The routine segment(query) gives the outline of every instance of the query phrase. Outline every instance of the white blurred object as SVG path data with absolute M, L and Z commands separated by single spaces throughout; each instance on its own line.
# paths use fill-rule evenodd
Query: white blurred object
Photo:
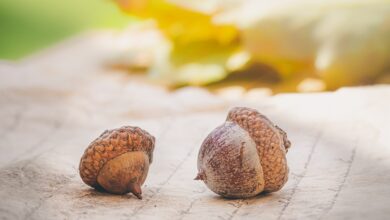
M 240 27 L 245 48 L 258 60 L 274 67 L 283 74 L 289 76 L 296 73 L 308 71 L 313 72 L 325 80 L 329 89 L 345 85 L 368 83 L 378 76 L 387 72 L 390 68 L 390 1 L 380 0 L 349 0 L 339 1 L 320 0 L 314 1 L 298 0 L 292 1 L 280 0 L 278 1 L 246 1 L 237 9 L 220 15 L 220 20 L 234 22 Z
M 107 63 L 114 66 L 119 66 L 128 68 L 132 70 L 145 69 L 149 68 L 150 66 L 154 65 L 158 53 L 163 50 L 166 46 L 166 41 L 164 37 L 161 32 L 157 28 L 155 22 L 150 20 L 143 22 L 135 24 L 137 25 L 132 25 L 125 30 L 113 36 L 112 44 L 110 44 L 111 50 L 106 56 Z

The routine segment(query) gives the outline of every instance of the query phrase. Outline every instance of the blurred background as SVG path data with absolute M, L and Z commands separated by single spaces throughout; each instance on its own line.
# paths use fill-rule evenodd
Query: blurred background
M 75 0 L 60 1 L 42 0 L 1 0 L 0 3 L 0 59 L 9 59 L 16 60 L 24 57 L 43 48 L 48 47 L 66 38 L 83 31 L 99 28 L 113 28 L 120 29 L 132 22 L 132 18 L 121 13 L 116 5 L 112 2 L 108 0 L 85 0 L 81 1 Z
M 108 29 L 117 31 L 116 47 L 103 63 L 109 68 L 121 69 L 133 73 L 142 73 L 150 79 L 166 85 L 172 89 L 190 85 L 201 86 L 214 90 L 223 87 L 237 87 L 245 89 L 264 89 L 270 93 L 289 92 L 313 92 L 336 89 L 345 86 L 353 86 L 390 83 L 390 0 L 319 0 L 315 1 L 297 0 L 253 1 L 223 0 L 144 0 L 90 0 L 78 1 L 74 0 L 62 1 L 38 0 L 1 0 L 0 5 L 0 60 L 20 60 L 31 54 L 86 31 Z

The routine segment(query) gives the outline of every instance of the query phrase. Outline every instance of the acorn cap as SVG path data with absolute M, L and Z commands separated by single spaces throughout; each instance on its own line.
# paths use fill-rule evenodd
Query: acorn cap
M 146 131 L 138 127 L 126 126 L 121 127 L 121 128 L 104 131 L 100 136 L 91 143 L 85 151 L 80 161 L 79 169 L 82 180 L 91 187 L 100 188 L 100 187 L 97 181 L 97 177 L 100 171 L 105 164 L 112 159 L 128 152 L 141 151 L 145 152 L 148 156 L 150 165 L 152 163 L 155 138 Z
M 248 132 L 256 144 L 257 152 L 258 152 L 263 170 L 265 184 L 264 191 L 271 192 L 279 190 L 286 182 L 288 178 L 288 173 L 289 171 L 285 155 L 291 144 L 287 137 L 286 133 L 281 129 L 275 125 L 266 117 L 254 109 L 243 107 L 235 107 L 229 111 L 228 115 L 226 120 L 237 124 Z

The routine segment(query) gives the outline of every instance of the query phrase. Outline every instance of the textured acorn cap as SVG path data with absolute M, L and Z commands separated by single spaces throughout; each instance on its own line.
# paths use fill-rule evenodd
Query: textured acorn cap
M 265 186 L 263 191 L 270 192 L 277 191 L 282 188 L 288 179 L 288 174 L 289 170 L 287 164 L 286 156 L 285 155 L 291 144 L 288 140 L 285 132 L 274 124 L 266 117 L 254 109 L 243 107 L 235 107 L 229 111 L 228 115 L 226 120 L 236 123 L 248 132 L 257 145 L 257 149 L 260 159 L 264 175 Z
M 155 138 L 146 131 L 138 127 L 124 126 L 120 128 L 111 130 L 107 130 L 91 143 L 85 151 L 80 161 L 79 169 L 82 180 L 88 185 L 95 188 L 101 188 L 98 183 L 97 180 L 98 175 L 103 166 L 110 160 L 128 152 L 142 151 L 148 156 L 150 165 L 152 163 Z

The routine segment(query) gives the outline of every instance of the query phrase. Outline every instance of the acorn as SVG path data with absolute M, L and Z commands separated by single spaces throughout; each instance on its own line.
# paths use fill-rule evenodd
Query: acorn
M 155 138 L 146 131 L 138 127 L 124 126 L 120 128 L 105 131 L 88 146 L 83 155 L 80 161 L 79 169 L 80 175 L 84 183 L 96 189 L 102 189 L 110 193 L 117 194 L 125 194 L 130 192 L 134 194 L 137 198 L 142 199 L 141 185 L 145 182 L 148 172 L 150 164 L 152 163 Z
M 195 180 L 202 180 L 210 190 L 226 198 L 246 198 L 255 196 L 263 192 L 274 192 L 280 190 L 287 181 L 289 171 L 286 158 L 286 154 L 291 144 L 285 132 L 277 126 L 272 123 L 268 118 L 254 109 L 242 107 L 235 107 L 229 111 L 227 118 L 225 123 L 213 130 L 205 139 L 200 148 L 197 161 L 198 173 Z

